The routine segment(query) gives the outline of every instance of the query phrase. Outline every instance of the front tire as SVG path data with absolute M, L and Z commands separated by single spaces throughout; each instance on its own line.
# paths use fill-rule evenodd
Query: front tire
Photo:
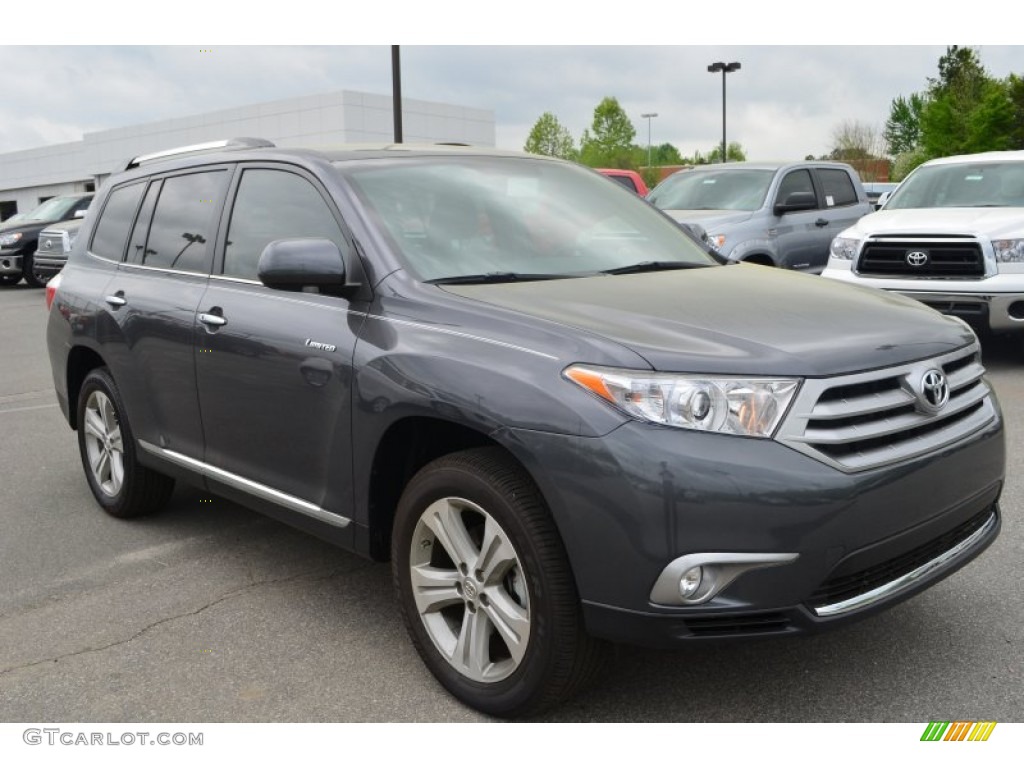
M 23 259 L 23 275 L 26 282 L 29 286 L 37 288 L 45 287 L 51 277 L 38 272 L 35 267 L 33 255 L 26 255 Z
M 585 633 L 573 576 L 559 535 L 539 490 L 521 467 L 500 448 L 466 450 L 436 460 L 419 471 L 406 487 L 397 508 L 392 543 L 393 577 L 403 617 L 414 644 L 429 669 L 446 689 L 466 704 L 482 712 L 499 717 L 519 717 L 546 709 L 569 697 L 585 682 L 599 663 L 601 645 Z
M 131 518 L 157 511 L 165 505 L 173 490 L 174 480 L 139 464 L 136 456 L 134 439 L 117 386 L 106 368 L 98 368 L 91 371 L 84 380 L 78 397 L 78 439 L 81 458 L 90 489 L 100 506 L 110 515 L 120 518 Z
M 23 275 L 17 274 L 4 274 L 0 276 L 0 287 L 12 286 L 21 281 Z

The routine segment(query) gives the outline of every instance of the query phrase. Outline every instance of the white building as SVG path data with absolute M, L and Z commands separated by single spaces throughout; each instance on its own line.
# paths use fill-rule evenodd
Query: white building
M 137 155 L 206 141 L 245 136 L 265 138 L 280 146 L 316 147 L 352 143 L 386 143 L 393 140 L 392 96 L 348 91 L 299 97 L 84 134 L 83 140 L 0 154 L 0 220 L 19 212 L 28 212 L 45 199 L 58 195 L 93 191 L 120 164 Z M 403 98 L 403 139 L 407 142 L 458 142 L 481 146 L 495 146 L 495 123 L 493 111 Z

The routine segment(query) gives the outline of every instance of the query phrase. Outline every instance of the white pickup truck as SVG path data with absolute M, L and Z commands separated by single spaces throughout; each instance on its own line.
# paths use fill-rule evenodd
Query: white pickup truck
M 823 277 L 894 291 L 918 300 L 942 312 L 962 318 L 973 326 L 995 332 L 1024 332 L 1024 150 L 948 157 L 927 162 L 910 174 L 880 210 L 861 219 L 834 239 Z

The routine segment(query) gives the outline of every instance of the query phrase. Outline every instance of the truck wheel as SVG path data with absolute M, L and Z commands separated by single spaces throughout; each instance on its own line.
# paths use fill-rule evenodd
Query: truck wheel
M 174 480 L 139 464 L 136 457 L 134 440 L 117 387 L 106 368 L 98 368 L 90 372 L 83 382 L 78 400 L 78 440 L 83 467 L 92 493 L 100 505 L 110 515 L 120 518 L 130 518 L 157 511 L 164 506 L 173 491 Z
M 50 277 L 44 274 L 40 274 L 35 268 L 33 255 L 26 255 L 23 259 L 23 275 L 26 282 L 29 286 L 39 288 L 45 287 L 49 281 Z
M 529 476 L 500 448 L 466 450 L 440 458 L 421 469 L 407 485 L 398 504 L 392 540 L 393 577 L 403 618 L 418 653 L 441 684 L 465 704 L 493 716 L 516 717 L 546 709 L 571 695 L 589 677 L 599 662 L 601 645 L 585 633 L 575 583 L 560 538 L 543 498 Z

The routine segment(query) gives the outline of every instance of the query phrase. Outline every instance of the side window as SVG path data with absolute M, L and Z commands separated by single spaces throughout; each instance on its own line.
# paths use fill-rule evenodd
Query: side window
M 145 187 L 145 183 L 136 183 L 114 189 L 108 197 L 99 220 L 94 231 L 89 250 L 93 253 L 104 258 L 121 262 L 132 220 Z
M 343 249 L 343 235 L 330 209 L 317 189 L 301 176 L 285 171 L 262 169 L 250 169 L 243 172 L 235 200 L 228 229 L 223 271 L 225 275 L 242 278 L 257 279 L 257 268 L 260 255 L 267 244 L 278 239 L 306 237 L 329 239 Z
M 779 187 L 776 201 L 779 203 L 785 203 L 790 196 L 795 193 L 809 193 L 814 197 L 815 193 L 809 170 L 803 169 L 789 172 L 783 179 Z
M 158 179 L 151 184 L 146 194 L 141 208 L 132 230 L 127 257 L 127 261 L 134 264 L 141 264 L 144 260 L 144 251 L 149 230 L 149 226 L 155 206 L 163 181 Z
M 849 175 L 846 171 L 839 169 L 818 169 L 817 172 L 823 188 L 826 206 L 830 207 L 851 205 L 857 203 L 857 196 L 855 188 Z
M 223 171 L 209 171 L 165 178 L 158 197 L 141 263 L 148 266 L 202 273 L 209 271 L 211 250 L 210 244 L 214 237 L 217 217 L 222 205 L 228 174 Z

